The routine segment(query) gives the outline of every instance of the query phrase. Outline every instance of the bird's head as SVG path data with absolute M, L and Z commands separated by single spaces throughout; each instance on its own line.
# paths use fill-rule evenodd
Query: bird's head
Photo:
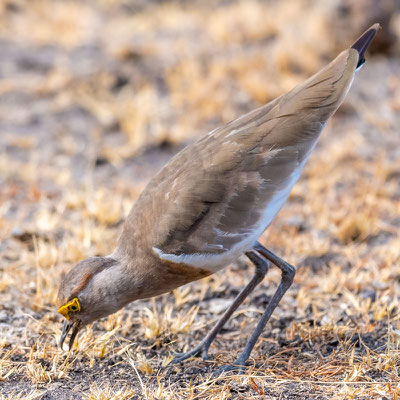
M 114 312 L 120 307 L 112 293 L 110 293 L 110 279 L 112 279 L 113 271 L 118 264 L 116 260 L 110 257 L 90 257 L 80 262 L 71 269 L 62 279 L 59 290 L 57 300 L 58 312 L 63 315 L 65 319 L 62 331 L 60 342 L 61 349 L 69 331 L 73 328 L 69 344 L 69 348 L 71 348 L 78 332 L 81 327 L 91 322 Z

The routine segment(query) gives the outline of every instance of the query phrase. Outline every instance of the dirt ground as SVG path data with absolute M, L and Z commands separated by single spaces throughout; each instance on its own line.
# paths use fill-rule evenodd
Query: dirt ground
M 400 134 L 400 5 L 397 0 L 320 2 L 314 1 L 181 1 L 101 0 L 97 1 L 6 0 L 0 1 L 0 399 L 361 399 L 400 399 Z M 119 312 L 84 329 L 70 353 L 57 348 L 62 319 L 54 305 L 61 276 L 85 256 L 110 254 L 128 211 L 150 178 L 172 155 L 208 131 L 280 95 L 322 67 L 375 21 L 384 27 L 343 105 L 326 127 L 289 200 L 260 241 L 298 268 L 295 282 L 282 301 L 253 351 L 246 373 L 212 377 L 212 372 L 239 355 L 279 282 L 279 273 L 274 268 L 229 322 L 210 348 L 211 360 L 191 359 L 179 365 L 167 366 L 174 352 L 190 350 L 205 335 L 253 273 L 244 259 L 217 274 L 154 299 L 134 302 Z

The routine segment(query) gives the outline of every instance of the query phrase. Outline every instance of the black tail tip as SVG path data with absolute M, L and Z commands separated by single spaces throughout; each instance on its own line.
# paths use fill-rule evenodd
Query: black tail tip
M 352 48 L 358 51 L 359 55 L 359 60 L 357 66 L 357 68 L 361 66 L 365 61 L 364 55 L 366 50 L 367 50 L 376 35 L 381 28 L 381 25 L 378 23 L 373 24 L 368 30 L 363 33 L 360 37 L 351 47 Z

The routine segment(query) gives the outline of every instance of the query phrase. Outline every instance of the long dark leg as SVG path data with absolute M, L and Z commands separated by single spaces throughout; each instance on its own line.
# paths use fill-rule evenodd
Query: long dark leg
M 180 362 L 192 357 L 199 355 L 201 352 L 203 360 L 208 359 L 208 350 L 213 340 L 234 312 L 245 299 L 264 278 L 269 268 L 269 262 L 254 251 L 246 253 L 247 257 L 252 261 L 255 267 L 255 272 L 250 282 L 242 289 L 233 302 L 225 312 L 217 323 L 212 329 L 196 347 L 185 353 L 180 353 L 176 354 L 174 359 L 171 362 L 171 364 Z
M 282 272 L 282 280 L 275 293 L 268 305 L 258 324 L 252 334 L 243 351 L 237 359 L 232 365 L 228 365 L 221 368 L 217 371 L 217 374 L 226 371 L 237 369 L 243 369 L 255 345 L 264 328 L 281 299 L 292 283 L 296 272 L 296 269 L 285 261 L 275 255 L 267 249 L 257 242 L 253 249 L 277 266 Z

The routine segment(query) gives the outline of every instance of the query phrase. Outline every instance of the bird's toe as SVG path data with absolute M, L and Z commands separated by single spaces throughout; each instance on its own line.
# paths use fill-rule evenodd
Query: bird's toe
M 178 363 L 186 360 L 190 358 L 195 357 L 202 351 L 198 349 L 194 349 L 185 353 L 176 353 L 175 352 L 174 357 L 169 364 L 169 365 Z
M 202 355 L 202 360 L 205 361 L 209 360 L 210 358 L 208 354 L 208 351 L 207 350 L 203 350 Z
M 217 377 L 226 372 L 234 371 L 238 371 L 241 375 L 242 374 L 245 372 L 245 365 L 242 363 L 237 363 L 230 364 L 222 366 L 216 370 L 213 374 L 213 377 Z

